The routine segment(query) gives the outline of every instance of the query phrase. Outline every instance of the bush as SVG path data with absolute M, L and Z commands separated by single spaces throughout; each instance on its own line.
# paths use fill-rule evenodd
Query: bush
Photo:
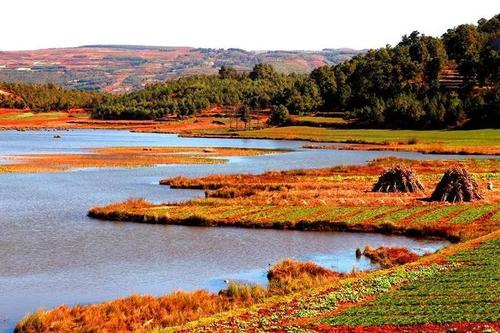
M 363 255 L 369 258 L 371 262 L 378 263 L 383 268 L 387 268 L 412 262 L 418 260 L 419 256 L 405 248 L 398 248 L 380 247 L 375 249 L 368 246 L 363 250 Z
M 285 106 L 280 104 L 281 105 L 275 106 L 273 107 L 270 114 L 269 119 L 269 124 L 274 125 L 282 125 L 288 122 L 289 120 L 289 114 L 288 110 Z
M 314 287 L 329 282 L 335 281 L 342 275 L 338 273 L 322 267 L 310 262 L 301 262 L 290 259 L 286 259 L 272 267 L 268 272 L 267 276 L 269 281 L 271 294 L 285 294 Z

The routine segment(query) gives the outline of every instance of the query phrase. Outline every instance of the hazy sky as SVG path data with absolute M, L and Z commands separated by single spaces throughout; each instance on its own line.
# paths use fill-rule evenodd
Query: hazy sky
M 275 49 L 305 49 L 310 50 L 341 47 L 362 48 L 380 47 L 389 44 L 395 45 L 402 35 L 417 30 L 428 35 L 439 36 L 448 28 L 463 23 L 474 23 L 482 17 L 488 18 L 500 12 L 500 0 L 392 0 L 195 0 L 44 0 L 3 0 L 0 6 L 0 50 L 15 50 L 84 45 L 89 44 L 129 44 L 225 48 L 234 47 L 252 50 Z

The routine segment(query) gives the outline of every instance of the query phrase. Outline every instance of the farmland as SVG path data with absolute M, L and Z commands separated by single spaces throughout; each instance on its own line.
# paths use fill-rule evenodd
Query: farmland
M 163 180 L 162 184 L 177 188 L 205 189 L 206 198 L 173 205 L 153 205 L 143 201 L 130 201 L 92 209 L 89 215 L 105 219 L 136 221 L 155 223 L 197 225 L 207 225 L 310 230 L 339 230 L 392 233 L 427 236 L 438 236 L 455 240 L 471 239 L 496 230 L 500 205 L 500 198 L 495 191 L 486 193 L 486 200 L 456 205 L 424 201 L 439 179 L 441 173 L 453 162 L 445 161 L 405 161 L 390 158 L 372 161 L 368 166 L 343 167 L 315 170 L 300 170 L 266 173 L 262 175 L 216 175 L 195 179 L 180 177 Z M 399 163 L 409 164 L 415 169 L 427 190 L 423 192 L 399 194 L 369 192 L 378 175 L 384 168 Z M 497 181 L 499 164 L 498 160 L 464 160 L 459 163 L 471 170 L 482 188 L 486 188 L 486 182 L 493 178 Z
M 496 238 L 487 242 L 479 248 L 462 251 L 453 255 L 448 258 L 449 264 L 455 267 L 449 271 L 439 273 L 432 277 L 427 277 L 405 286 L 397 290 L 388 292 L 374 301 L 347 310 L 336 316 L 325 318 L 319 322 L 337 326 L 345 325 L 349 326 L 356 325 L 370 326 L 377 325 L 412 325 L 430 322 L 441 324 L 451 322 L 500 322 L 500 314 L 495 304 L 498 299 L 500 291 L 498 284 L 495 278 L 500 268 L 498 260 L 494 256 L 500 253 L 500 240 Z M 446 311 L 442 308 L 446 304 Z
M 141 88 L 146 84 L 172 79 L 187 75 L 204 74 L 215 74 L 221 65 L 231 65 L 241 70 L 250 70 L 252 66 L 259 62 L 270 62 L 281 72 L 307 72 L 318 66 L 338 63 L 364 51 L 344 49 L 312 52 L 292 51 L 278 51 L 256 52 L 237 49 L 209 49 L 185 47 L 138 46 L 116 45 L 89 45 L 80 47 L 7 52 L 0 52 L 0 81 L 34 83 L 53 82 L 65 87 L 87 90 L 100 90 L 116 93 L 122 93 Z
M 217 317 L 203 319 L 174 329 L 183 332 L 240 331 L 273 331 L 279 329 L 297 332 L 389 332 L 439 332 L 449 330 L 461 332 L 484 332 L 492 329 L 499 330 L 500 313 L 498 309 L 498 279 L 500 246 L 499 233 L 496 232 L 482 238 L 456 245 L 414 263 L 376 272 L 351 276 L 342 279 L 336 284 L 273 301 L 252 309 L 229 312 Z

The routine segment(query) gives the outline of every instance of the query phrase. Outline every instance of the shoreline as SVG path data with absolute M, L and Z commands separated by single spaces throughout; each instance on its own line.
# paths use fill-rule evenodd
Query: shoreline
M 420 229 L 414 228 L 406 228 L 390 224 L 376 225 L 350 225 L 344 221 L 330 222 L 332 221 L 300 221 L 297 223 L 281 223 L 277 222 L 268 224 L 263 224 L 251 221 L 242 220 L 237 222 L 232 223 L 221 220 L 208 220 L 195 215 L 182 219 L 174 219 L 164 216 L 150 216 L 137 213 L 128 213 L 120 212 L 106 214 L 94 209 L 90 209 L 87 216 L 103 221 L 126 222 L 166 225 L 176 225 L 196 227 L 213 227 L 236 228 L 259 229 L 288 230 L 305 231 L 328 232 L 376 233 L 380 234 L 411 237 L 412 238 L 449 240 L 452 243 L 458 243 L 465 240 L 458 235 L 448 234 L 445 230 L 441 230 L 437 228 L 428 227 Z
M 500 156 L 500 146 L 493 138 L 500 134 L 500 129 L 460 130 L 402 130 L 323 127 L 313 122 L 302 124 L 293 123 L 288 126 L 276 127 L 265 126 L 265 118 L 261 117 L 256 126 L 244 129 L 243 124 L 234 121 L 230 114 L 221 112 L 220 114 L 204 113 L 181 119 L 147 120 L 124 120 L 116 119 L 104 120 L 90 118 L 90 113 L 85 110 L 38 113 L 17 109 L 0 109 L 0 131 L 58 131 L 81 130 L 119 130 L 134 133 L 175 134 L 180 137 L 195 138 L 245 139 L 264 140 L 303 141 L 307 143 L 303 148 L 314 149 L 361 150 L 411 152 L 417 152 L 425 154 L 443 154 Z
M 105 324 L 92 319 L 99 320 L 99 313 L 104 313 L 111 308 L 117 309 L 121 312 L 138 306 L 151 312 L 147 317 L 142 316 L 138 327 L 143 328 L 146 321 L 148 327 L 154 319 L 156 323 L 162 320 L 150 314 L 160 309 L 158 302 L 172 303 L 172 311 L 183 312 L 173 304 L 189 310 L 192 303 L 201 313 L 192 316 L 184 317 L 180 320 L 164 323 L 158 332 L 205 332 L 220 331 L 229 327 L 239 328 L 239 319 L 263 326 L 269 330 L 282 320 L 286 323 L 302 323 L 300 327 L 316 322 L 318 313 L 323 318 L 327 315 L 340 313 L 352 306 L 362 307 L 368 303 L 398 290 L 404 291 L 408 284 L 417 284 L 434 279 L 445 282 L 451 279 L 451 283 L 464 272 L 466 277 L 471 264 L 460 261 L 460 256 L 470 259 L 477 257 L 481 264 L 489 264 L 488 259 L 484 255 L 494 255 L 499 234 L 498 230 L 458 244 L 452 244 L 430 254 L 418 257 L 417 260 L 385 268 L 364 272 L 338 273 L 307 262 L 284 260 L 274 265 L 268 272 L 269 285 L 266 287 L 229 283 L 228 287 L 217 294 L 210 293 L 201 289 L 189 292 L 185 291 L 177 291 L 159 296 L 141 295 L 133 295 L 103 302 L 71 307 L 64 305 L 47 310 L 40 310 L 26 315 L 15 327 L 22 332 L 30 332 L 29 328 L 44 325 L 48 331 L 54 325 L 65 327 L 65 320 L 84 327 Z M 206 303 L 206 298 L 225 301 L 226 306 L 214 308 Z M 304 307 L 311 310 L 306 313 L 306 322 L 296 322 Z M 498 327 L 498 322 L 487 320 L 482 323 L 485 328 Z M 494 307 L 494 302 L 487 299 L 480 304 L 486 306 L 490 312 Z M 135 318 L 127 317 L 122 320 L 133 326 Z M 437 325 L 453 327 L 458 323 L 453 321 Z M 328 307 L 318 310 L 316 305 L 320 300 Z M 287 292 L 286 286 L 299 286 Z M 482 276 L 480 282 L 488 281 L 488 276 Z M 90 318 L 81 321 L 87 311 Z M 280 292 L 280 281 L 289 281 L 284 284 Z M 478 322 L 470 322 L 471 327 L 477 327 Z M 281 274 L 275 278 L 269 272 Z M 270 279 L 275 279 L 279 284 L 272 284 Z M 154 330 L 153 324 L 146 331 Z M 444 296 L 454 295 L 451 291 Z M 487 268 L 495 268 L 490 263 Z M 332 299 L 336 302 L 324 302 Z M 299 298 L 304 302 L 297 302 Z M 120 321 L 116 325 L 124 324 Z
M 242 137 L 239 132 L 229 133 L 197 133 L 187 132 L 180 130 L 172 130 L 168 131 L 153 129 L 139 129 L 132 127 L 111 127 L 105 126 L 87 127 L 83 126 L 81 127 L 0 127 L 0 133 L 3 131 L 15 131 L 19 132 L 32 131 L 48 132 L 61 131 L 84 130 L 100 130 L 127 131 L 131 133 L 148 133 L 177 135 L 182 138 L 203 138 L 226 139 L 274 140 L 283 141 L 302 141 L 310 143 L 303 146 L 306 149 L 322 149 L 362 151 L 383 151 L 406 152 L 412 152 L 433 155 L 490 156 L 495 157 L 500 155 L 500 147 L 487 148 L 480 150 L 476 150 L 476 148 L 447 148 L 441 143 L 435 144 L 431 143 L 427 144 L 400 144 L 396 142 L 391 142 L 387 144 L 371 142 L 361 142 L 355 139 L 337 140 L 318 139 L 295 137 L 271 137 L 246 135 Z M 326 145 L 314 145 L 322 143 Z
M 310 149 L 323 149 L 365 151 L 384 151 L 407 152 L 414 152 L 432 155 L 450 155 L 475 156 L 479 155 L 492 156 L 500 156 L 500 148 L 496 148 L 494 152 L 482 151 L 467 151 L 467 148 L 458 150 L 454 150 L 450 148 L 435 148 L 436 144 L 422 144 L 422 147 L 416 149 L 411 145 L 400 145 L 396 143 L 391 143 L 387 144 L 370 142 L 360 143 L 360 140 L 325 140 L 296 137 L 277 137 L 247 136 L 242 136 L 237 133 L 206 133 L 189 133 L 181 132 L 179 133 L 172 133 L 187 138 L 214 138 L 237 139 L 268 140 L 299 141 L 303 141 L 313 143 L 318 143 L 337 144 L 332 146 L 324 145 L 320 146 L 310 145 L 304 145 L 303 148 Z
M 429 274 L 452 274 L 458 266 L 447 266 L 449 254 L 480 243 L 484 240 L 498 237 L 496 217 L 500 212 L 498 192 L 491 192 L 483 204 L 428 204 L 420 201 L 428 192 L 410 194 L 406 193 L 374 193 L 366 191 L 376 176 L 389 165 L 404 162 L 413 167 L 428 190 L 449 163 L 445 160 L 433 161 L 417 161 L 389 158 L 371 161 L 366 165 L 305 170 L 271 171 L 259 175 L 245 174 L 213 175 L 197 178 L 174 177 L 160 183 L 179 188 L 191 188 L 195 186 L 206 191 L 206 197 L 172 205 L 162 204 L 157 205 L 136 199 L 134 204 L 90 209 L 88 217 L 117 221 L 158 224 L 210 227 L 232 227 L 288 230 L 357 232 L 389 234 L 428 239 L 432 238 L 445 239 L 457 244 L 449 244 L 434 254 L 423 257 L 412 263 L 400 266 L 394 270 L 388 269 L 358 273 L 354 276 L 318 284 L 317 290 L 351 295 L 350 280 L 355 279 L 362 290 L 372 290 L 374 281 L 382 283 L 387 280 L 378 278 L 388 276 L 391 280 L 401 272 L 405 278 L 401 285 L 407 284 L 406 277 L 411 277 L 410 283 L 417 283 L 420 277 L 425 277 Z M 174 326 L 165 325 L 165 331 L 190 328 L 208 322 L 208 331 L 220 324 L 219 320 L 256 309 L 264 309 L 278 301 L 287 301 L 296 296 L 306 300 L 323 296 L 311 295 L 312 287 L 302 291 L 270 299 L 264 298 L 264 303 L 256 301 L 250 305 L 241 304 L 227 310 L 218 310 Z M 353 205 L 361 199 L 367 203 L 354 206 L 354 210 L 374 211 L 373 219 L 365 223 L 366 216 L 354 222 L 350 219 L 357 214 L 348 214 L 349 218 L 322 218 L 321 211 L 335 212 L 347 207 L 339 205 L 339 200 L 345 199 L 347 205 Z M 470 169 L 483 188 L 487 174 L 497 173 L 500 167 L 497 160 L 466 160 L 460 161 Z M 110 304 L 128 304 L 129 300 L 148 300 L 146 305 L 176 295 L 192 295 L 188 293 L 160 296 L 135 296 L 79 307 L 77 311 L 91 311 L 105 309 Z M 40 316 L 57 313 L 68 313 L 68 307 L 63 306 L 29 315 L 18 323 L 18 327 L 28 327 Z M 413 213 L 394 223 L 383 223 L 381 216 L 385 214 L 392 215 L 417 208 Z M 258 213 L 270 214 L 267 219 L 251 218 L 247 211 L 253 209 Z M 444 224 L 444 216 L 447 220 L 460 217 L 466 212 L 467 219 Z M 326 201 L 322 207 L 315 206 L 317 195 Z M 286 203 L 287 207 L 273 205 L 273 200 Z M 305 217 L 296 214 L 312 208 L 320 210 L 308 211 Z M 337 283 L 346 283 L 341 291 L 336 291 Z M 468 213 L 479 210 L 483 213 L 471 217 Z M 220 218 L 229 212 L 236 217 Z M 281 218 L 271 218 L 276 212 L 280 212 Z M 195 301 L 204 300 L 199 296 L 194 296 Z M 69 315 L 67 321 L 79 317 Z M 362 296 L 371 301 L 371 294 Z M 446 216 L 441 214 L 444 210 L 450 210 Z M 424 219 L 429 214 L 433 215 L 432 219 Z M 183 218 L 182 210 L 189 214 Z M 303 285 L 302 281 L 298 280 L 297 284 Z M 395 200 L 401 201 L 398 207 Z M 399 287 L 399 282 L 393 285 Z
M 46 173 L 71 171 L 76 169 L 97 168 L 130 168 L 153 167 L 159 165 L 186 164 L 216 164 L 228 162 L 226 157 L 252 156 L 283 153 L 287 150 L 275 149 L 228 148 L 188 147 L 165 147 L 132 146 L 124 147 L 87 148 L 83 153 L 56 153 L 50 154 L 46 153 L 32 154 L 9 155 L 6 159 L 9 163 L 0 164 L 0 174 L 5 173 Z

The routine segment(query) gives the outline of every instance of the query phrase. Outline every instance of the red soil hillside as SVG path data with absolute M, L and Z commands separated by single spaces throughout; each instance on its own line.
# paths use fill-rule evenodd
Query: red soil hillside
M 15 82 L 38 83 L 52 82 L 68 88 L 99 90 L 117 93 L 121 93 L 140 88 L 148 83 L 167 80 L 185 75 L 216 73 L 221 65 L 230 65 L 240 70 L 249 70 L 258 62 L 272 63 L 281 72 L 307 72 L 318 66 L 341 62 L 363 51 L 359 51 L 347 49 L 315 51 L 272 51 L 256 52 L 237 49 L 204 49 L 185 47 L 165 47 L 105 45 L 69 48 L 45 49 L 41 50 L 0 52 L 0 81 Z

